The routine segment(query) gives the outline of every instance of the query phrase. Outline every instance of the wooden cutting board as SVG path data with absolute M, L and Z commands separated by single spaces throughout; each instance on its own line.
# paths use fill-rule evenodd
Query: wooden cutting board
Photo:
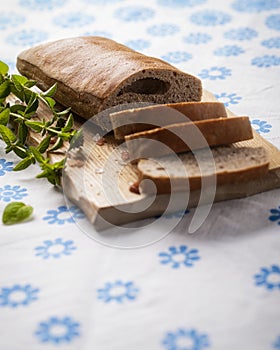
M 99 230 L 105 229 L 113 225 L 120 225 L 134 221 L 159 215 L 165 212 L 173 212 L 207 203 L 213 199 L 210 195 L 201 196 L 201 190 L 189 192 L 189 197 L 184 193 L 177 193 L 170 202 L 170 195 L 160 195 L 154 198 L 144 194 L 137 194 L 130 191 L 130 187 L 138 178 L 135 166 L 123 160 L 123 149 L 115 141 L 112 136 L 106 138 L 106 142 L 102 145 L 98 146 L 94 140 L 98 131 L 97 127 L 88 123 L 84 131 L 84 142 L 82 154 L 74 154 L 70 152 L 71 158 L 67 158 L 62 180 L 63 191 L 67 198 L 82 209 L 92 224 Z M 263 178 L 245 183 L 240 183 L 218 186 L 214 195 L 214 202 L 244 197 L 280 187 L 280 152 L 277 148 L 260 136 L 257 132 L 253 131 L 254 139 L 235 144 L 234 147 L 246 146 L 257 147 L 262 146 L 267 150 L 270 160 L 269 173 Z M 204 90 L 203 101 L 216 101 L 215 97 L 210 93 Z M 55 161 L 61 159 L 62 155 L 60 153 L 48 155 Z M 35 144 L 40 141 L 37 135 L 32 135 L 30 142 Z M 76 120 L 76 128 L 80 128 L 84 121 Z M 38 112 L 38 118 L 41 114 L 46 116 L 44 109 Z M 229 110 L 228 115 L 234 115 Z

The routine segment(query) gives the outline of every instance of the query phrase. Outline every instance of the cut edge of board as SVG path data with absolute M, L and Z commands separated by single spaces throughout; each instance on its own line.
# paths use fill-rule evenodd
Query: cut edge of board
M 236 183 L 217 186 L 215 190 L 215 196 L 204 193 L 198 190 L 187 193 L 176 193 L 175 200 L 170 204 L 170 194 L 158 195 L 151 202 L 151 196 L 142 194 L 138 195 L 129 191 L 129 183 L 136 180 L 137 176 L 135 168 L 129 164 L 122 175 L 122 188 L 117 197 L 113 199 L 113 203 L 107 200 L 106 196 L 102 198 L 101 192 L 104 186 L 99 180 L 98 175 L 94 174 L 94 166 L 88 164 L 86 168 L 88 172 L 82 167 L 67 167 L 67 162 L 63 172 L 62 183 L 62 188 L 65 195 L 68 199 L 82 209 L 89 220 L 94 226 L 96 230 L 103 230 L 116 225 L 118 226 L 136 221 L 190 208 L 209 203 L 246 197 L 262 192 L 274 189 L 280 187 L 280 151 L 273 145 L 253 130 L 253 139 L 234 144 L 234 148 L 243 146 L 256 147 L 262 146 L 267 150 L 270 161 L 269 170 L 266 176 L 255 180 L 240 184 Z M 91 140 L 86 145 L 93 154 L 101 159 L 106 161 L 114 148 L 115 144 L 111 142 L 112 137 L 109 137 L 109 142 L 101 147 L 91 150 L 92 146 Z M 204 89 L 202 101 L 218 101 L 212 94 Z M 35 133 L 31 133 L 29 143 L 36 146 L 40 141 L 40 137 Z M 62 153 L 53 153 L 48 155 L 52 161 L 59 161 L 62 157 Z M 88 183 L 93 186 L 91 193 L 87 193 L 84 186 L 86 176 L 88 176 Z M 47 110 L 45 106 L 41 106 L 38 112 L 38 118 L 40 118 L 40 110 L 42 115 L 47 116 Z M 75 122 L 75 126 L 78 130 L 83 125 L 83 121 L 79 117 Z M 106 185 L 109 189 L 114 187 L 114 183 L 109 181 Z M 235 116 L 232 112 L 227 109 L 228 116 Z M 67 151 L 67 144 L 62 151 Z M 117 168 L 115 175 L 119 175 Z M 93 188 L 96 185 L 98 189 Z
M 253 130 L 253 134 L 254 138 L 252 140 L 244 141 L 234 144 L 235 147 L 247 146 L 252 147 L 257 147 L 262 146 L 267 150 L 270 160 L 269 172 L 264 177 L 244 183 L 234 183 L 216 186 L 215 196 L 207 196 L 207 193 L 202 194 L 200 190 L 192 191 L 187 194 L 176 193 L 176 202 L 169 206 L 170 194 L 157 195 L 153 202 L 147 206 L 150 201 L 150 196 L 143 194 L 137 195 L 133 193 L 123 196 L 123 200 L 117 201 L 112 205 L 108 203 L 99 205 L 97 203 L 96 197 L 90 198 L 84 195 L 84 189 L 73 183 L 73 179 L 70 171 L 65 170 L 65 179 L 72 182 L 72 186 L 65 186 L 64 191 L 67 197 L 81 208 L 93 224 L 97 230 L 103 230 L 113 225 L 122 225 L 131 222 L 173 212 L 195 207 L 198 205 L 208 204 L 212 202 L 216 202 L 247 197 L 262 192 L 274 189 L 280 187 L 280 151 L 270 143 Z M 215 97 L 207 91 L 205 91 L 203 101 L 216 101 Z M 126 212 L 133 206 L 136 212 L 132 213 Z M 127 191 L 129 186 L 129 178 L 125 184 Z M 227 110 L 229 115 L 234 115 L 231 111 Z M 145 210 L 138 210 L 145 207 Z M 101 147 L 99 152 L 103 152 Z M 189 195 L 187 204 L 186 199 Z

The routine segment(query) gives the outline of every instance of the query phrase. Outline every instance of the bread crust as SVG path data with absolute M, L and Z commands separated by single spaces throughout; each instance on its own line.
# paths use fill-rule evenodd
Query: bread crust
M 181 71 L 168 63 L 156 58 L 146 56 L 112 40 L 106 38 L 93 36 L 86 36 L 64 39 L 42 44 L 26 50 L 20 53 L 17 60 L 17 67 L 19 72 L 31 79 L 35 79 L 39 87 L 45 90 L 56 82 L 57 84 L 56 100 L 64 106 L 71 106 L 73 111 L 84 118 L 89 119 L 97 113 L 110 107 L 124 103 L 143 101 L 154 103 L 168 103 L 180 101 L 200 101 L 202 94 L 201 81 L 197 78 Z M 97 119 L 97 123 L 107 130 L 110 125 L 109 119 L 103 122 Z
M 225 145 L 253 138 L 252 128 L 248 117 L 237 116 L 239 117 L 233 117 L 201 120 L 193 122 L 181 123 L 168 125 L 162 128 L 157 128 L 125 136 L 125 139 L 130 156 L 132 160 L 148 157 L 158 157 L 173 153 L 181 153 L 190 150 L 195 150 L 211 146 Z
M 170 193 L 172 188 L 174 192 L 190 190 L 191 191 L 201 189 L 202 177 L 206 188 L 208 183 L 210 186 L 217 185 L 245 182 L 260 178 L 266 174 L 267 174 L 269 167 L 269 159 L 263 147 L 253 148 L 245 147 L 241 148 L 227 147 L 219 147 L 213 149 L 214 169 L 210 170 L 204 169 L 205 173 L 198 171 L 199 174 L 187 176 L 184 173 L 183 176 L 175 176 L 159 175 L 155 174 L 155 167 L 151 171 L 147 171 L 147 164 L 145 159 L 139 161 L 138 165 L 140 189 L 141 193 L 154 194 L 155 187 L 158 194 Z M 225 163 L 219 166 L 216 153 L 223 152 L 224 148 L 225 152 L 232 157 L 230 160 L 236 162 L 235 166 L 228 167 Z M 191 154 L 187 153 L 179 157 L 185 166 L 188 167 L 187 163 L 196 163 L 195 157 Z M 248 157 L 248 161 L 247 165 L 238 163 L 238 157 Z M 165 168 L 166 163 L 159 158 L 155 159 L 164 169 L 172 172 L 172 169 Z M 206 166 L 201 162 L 200 166 Z M 166 159 L 169 157 L 165 157 L 161 159 Z M 142 181 L 144 180 L 152 180 L 150 181 Z
M 158 105 L 153 105 L 145 107 L 137 108 L 111 113 L 110 118 L 114 132 L 114 135 L 117 140 L 123 140 L 125 136 L 131 134 L 175 123 L 181 123 L 191 121 L 195 121 L 216 118 L 227 118 L 227 113 L 224 104 L 219 102 L 181 102 L 177 103 Z

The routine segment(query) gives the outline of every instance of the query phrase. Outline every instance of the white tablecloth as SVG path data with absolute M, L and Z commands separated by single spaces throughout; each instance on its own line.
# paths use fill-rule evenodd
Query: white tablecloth
M 32 220 L 13 226 L 0 225 L 0 350 L 80 349 L 85 350 L 200 350 L 205 349 L 226 350 L 259 350 L 280 349 L 280 190 L 274 190 L 247 198 L 215 204 L 203 225 L 192 235 L 188 234 L 188 227 L 195 210 L 190 210 L 170 233 L 156 242 L 137 249 L 121 249 L 107 245 L 85 234 L 86 218 L 76 207 L 66 202 L 64 196 L 44 180 L 34 179 L 39 169 L 34 166 L 23 172 L 11 172 L 18 160 L 14 155 L 4 153 L 4 144 L 0 140 L 0 212 L 10 201 L 21 200 L 35 207 Z M 79 35 L 101 35 L 114 39 L 146 54 L 163 58 L 183 70 L 201 77 L 204 86 L 237 115 L 249 115 L 253 127 L 264 137 L 276 146 L 280 147 L 279 83 L 280 73 L 280 0 L 148 0 L 139 1 L 131 0 L 10 0 L 1 4 L 0 27 L 0 59 L 8 63 L 12 73 L 16 71 L 15 58 L 20 51 L 43 41 Z M 163 227 L 143 228 L 138 233 L 152 237 Z M 176 214 L 164 217 L 166 225 L 176 221 Z

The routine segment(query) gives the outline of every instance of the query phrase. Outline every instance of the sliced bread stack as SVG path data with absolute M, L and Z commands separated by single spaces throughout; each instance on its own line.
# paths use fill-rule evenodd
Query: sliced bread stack
M 186 187 L 186 180 L 188 181 L 190 190 L 200 189 L 202 179 L 207 180 L 215 179 L 220 184 L 249 181 L 264 175 L 268 170 L 269 161 L 265 150 L 260 147 L 256 148 L 239 146 L 235 147 L 231 144 L 254 138 L 248 116 L 229 117 L 223 104 L 218 102 L 185 102 L 165 105 L 157 105 L 127 110 L 110 114 L 111 121 L 116 139 L 125 141 L 132 161 L 138 160 L 138 167 L 141 192 L 146 193 L 154 193 L 156 185 L 157 193 L 170 193 L 170 191 L 179 191 Z M 141 181 L 146 179 L 153 181 Z

